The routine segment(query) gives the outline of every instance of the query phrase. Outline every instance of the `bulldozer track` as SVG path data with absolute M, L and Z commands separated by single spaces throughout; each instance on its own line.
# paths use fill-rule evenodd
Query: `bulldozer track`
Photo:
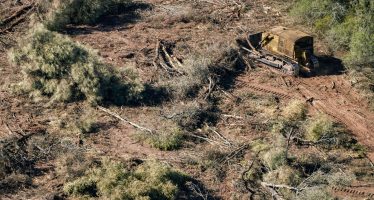
M 295 99 L 295 97 L 293 97 L 282 92 L 272 90 L 268 88 L 266 88 L 256 85 L 250 83 L 246 81 L 240 80 L 240 82 L 244 83 L 245 86 L 255 91 L 263 93 L 270 94 L 283 98 L 288 99 Z
M 365 197 L 374 198 L 374 193 L 370 193 L 366 192 L 353 189 L 349 188 L 343 187 L 332 186 L 332 190 L 334 190 L 336 192 L 342 192 L 348 194 L 360 196 Z

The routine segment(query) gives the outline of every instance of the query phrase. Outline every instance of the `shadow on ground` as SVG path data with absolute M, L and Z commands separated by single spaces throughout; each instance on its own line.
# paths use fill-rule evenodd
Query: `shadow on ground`
M 317 71 L 315 76 L 334 75 L 339 75 L 343 73 L 344 73 L 345 69 L 344 64 L 343 66 L 342 60 L 339 59 L 331 56 L 320 56 L 318 58 L 320 66 L 318 70 Z

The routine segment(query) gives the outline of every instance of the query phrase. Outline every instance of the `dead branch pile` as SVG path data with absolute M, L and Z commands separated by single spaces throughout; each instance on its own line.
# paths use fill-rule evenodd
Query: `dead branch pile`
M 180 62 L 178 58 L 168 52 L 168 50 L 165 44 L 165 41 L 161 40 L 157 40 L 155 51 L 155 56 L 153 61 L 153 65 L 157 68 L 161 67 L 163 69 L 167 72 L 172 75 L 176 74 L 177 75 L 184 75 L 183 68 L 184 68 L 182 63 Z

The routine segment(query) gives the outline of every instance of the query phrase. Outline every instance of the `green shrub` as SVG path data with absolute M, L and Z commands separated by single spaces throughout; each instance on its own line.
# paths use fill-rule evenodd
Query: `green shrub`
M 326 39 L 333 50 L 349 50 L 349 48 L 351 41 L 352 36 L 354 33 L 354 29 L 351 28 L 354 27 L 356 22 L 356 18 L 353 16 L 347 16 L 344 22 L 340 24 L 338 24 L 332 27 L 330 27 L 331 29 L 326 30 Z
M 185 175 L 172 169 L 166 165 L 156 161 L 148 161 L 138 166 L 132 170 L 127 169 L 122 163 L 111 161 L 104 159 L 101 167 L 93 168 L 87 170 L 86 175 L 74 181 L 66 183 L 63 190 L 69 195 L 75 197 L 95 197 L 107 199 L 176 199 L 178 193 L 180 189 L 186 182 L 189 178 Z
M 149 135 L 146 141 L 153 147 L 166 151 L 173 150 L 180 148 L 183 142 L 183 135 L 182 131 L 178 128 L 176 128 L 170 132 L 167 133 L 163 132 L 159 134 Z
M 330 120 L 327 116 L 323 114 L 319 114 L 312 118 L 308 120 L 308 121 L 305 128 L 306 129 L 305 136 L 306 140 L 316 141 L 320 140 L 323 137 L 327 137 L 327 138 L 331 137 L 335 130 L 333 121 Z
M 355 3 L 353 8 L 355 13 L 356 19 L 353 27 L 349 27 L 354 30 L 352 36 L 351 41 L 349 47 L 350 50 L 348 55 L 344 60 L 349 66 L 355 65 L 359 65 L 361 68 L 365 65 L 370 65 L 373 69 L 374 67 L 374 24 L 372 23 L 374 20 L 374 2 L 369 0 L 360 0 Z
M 284 108 L 282 113 L 286 120 L 289 121 L 297 121 L 302 120 L 304 119 L 306 115 L 307 109 L 305 102 L 298 100 L 293 100 Z
M 130 2 L 130 0 L 65 0 L 59 1 L 55 0 L 53 1 L 41 0 L 41 4 L 45 4 L 44 7 L 49 7 L 49 9 L 41 9 L 48 13 L 46 16 L 47 19 L 45 23 L 49 30 L 60 30 L 64 28 L 69 24 L 90 24 L 94 23 L 101 17 L 105 15 L 111 14 L 115 14 L 119 12 L 120 8 Z
M 258 139 L 251 141 L 250 147 L 251 145 L 251 150 L 254 152 L 259 152 L 270 149 L 271 147 L 269 143 L 268 142 L 261 139 Z
M 84 113 L 78 120 L 77 118 L 75 125 L 79 132 L 83 134 L 95 132 L 98 127 L 97 122 L 98 124 L 98 120 L 96 115 L 94 111 L 93 110 L 89 110 L 89 111 Z
M 157 130 L 152 134 L 151 134 L 147 132 L 138 132 L 132 136 L 134 137 L 134 138 L 142 142 L 144 142 L 148 144 L 152 147 L 159 149 L 163 151 L 169 151 L 179 149 L 182 145 L 184 141 L 184 134 L 182 130 L 175 124 L 174 123 L 169 121 L 170 123 L 159 124 L 159 126 Z
M 103 64 L 99 57 L 91 50 L 81 45 L 74 42 L 67 37 L 54 32 L 48 31 L 39 25 L 23 42 L 24 45 L 12 50 L 10 54 L 11 60 L 17 65 L 21 66 L 24 76 L 24 80 L 14 87 L 18 90 L 29 93 L 36 101 L 43 96 L 49 97 L 51 102 L 60 101 L 66 102 L 84 99 L 91 103 L 95 104 L 104 101 L 110 101 L 117 104 L 128 103 L 138 98 L 143 87 L 133 82 L 123 83 L 110 66 Z
M 329 23 L 326 25 L 332 25 L 341 22 L 347 12 L 347 7 L 350 4 L 335 0 L 298 0 L 294 5 L 290 12 L 290 13 L 298 22 L 302 22 L 311 25 L 318 25 L 320 20 L 323 19 L 323 21 Z M 324 23 L 320 25 L 325 26 Z
M 202 56 L 191 56 L 184 61 L 184 68 L 183 68 L 185 75 L 171 80 L 167 83 L 172 91 L 175 97 L 182 98 L 194 96 L 199 92 L 203 85 L 208 83 L 208 79 L 210 74 L 209 66 L 213 61 L 206 57 Z

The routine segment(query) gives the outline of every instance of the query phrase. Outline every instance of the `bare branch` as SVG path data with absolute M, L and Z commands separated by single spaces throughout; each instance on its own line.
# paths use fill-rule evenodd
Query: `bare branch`
M 157 70 L 158 67 L 157 62 L 159 58 L 159 52 L 160 42 L 161 41 L 157 40 L 155 51 L 155 56 L 153 60 L 153 64 Z
M 147 132 L 151 134 L 154 134 L 154 130 L 153 132 L 152 130 L 141 126 L 124 118 L 117 114 L 111 111 L 110 110 L 100 106 L 97 107 L 97 108 L 102 111 L 107 113 L 118 119 L 131 125 L 136 128 L 141 130 L 145 132 Z
M 261 182 L 261 185 L 266 189 L 272 194 L 273 199 L 278 200 L 284 200 L 283 197 L 281 197 L 278 193 L 275 189 L 273 189 L 275 188 L 270 186 L 274 186 L 270 184 L 270 185 L 264 182 Z
M 209 77 L 208 80 L 209 80 L 209 84 L 207 93 L 204 99 L 205 100 L 210 96 L 213 91 L 215 86 L 215 82 L 213 81 L 212 77 Z
M 223 140 L 225 144 L 231 146 L 232 144 L 233 143 L 229 142 L 227 138 L 226 138 L 221 134 L 212 128 L 208 126 L 209 129 L 214 133 L 222 140 Z
M 287 144 L 285 154 L 285 158 L 288 159 L 288 152 L 291 140 L 291 138 L 293 134 L 293 128 L 291 128 L 289 132 L 287 140 Z
M 161 48 L 165 56 L 168 60 L 169 61 L 167 61 L 170 66 L 171 66 L 173 70 L 182 75 L 183 75 L 183 72 L 182 72 L 177 68 L 173 62 L 173 60 L 170 55 L 167 51 L 164 45 L 161 44 Z
M 281 185 L 273 184 L 274 183 L 261 182 L 261 186 L 262 185 L 266 187 L 277 188 L 284 188 L 294 191 L 299 191 L 299 189 L 298 188 L 287 185 L 279 184 Z
M 234 115 L 223 114 L 222 116 L 228 118 L 241 119 L 243 119 L 243 117 Z

